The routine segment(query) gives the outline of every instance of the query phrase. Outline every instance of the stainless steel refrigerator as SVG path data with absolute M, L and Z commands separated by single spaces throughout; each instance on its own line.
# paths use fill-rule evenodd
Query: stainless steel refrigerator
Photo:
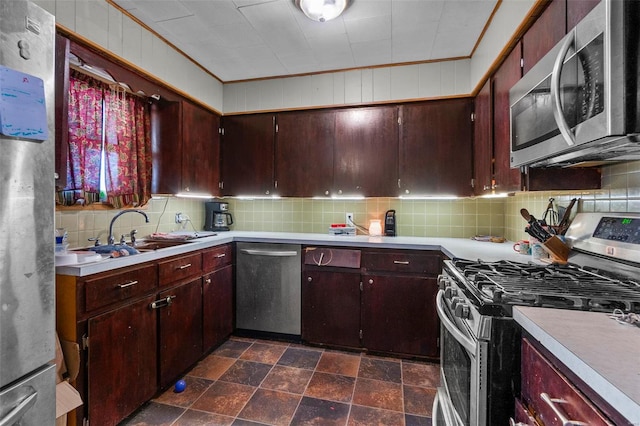
M 0 0 L 0 425 L 51 425 L 55 423 L 55 293 L 54 248 L 54 72 L 55 24 L 53 16 L 34 4 L 23 0 Z

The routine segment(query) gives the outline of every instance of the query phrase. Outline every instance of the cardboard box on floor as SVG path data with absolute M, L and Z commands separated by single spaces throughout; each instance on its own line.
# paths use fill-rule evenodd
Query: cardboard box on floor
M 64 341 L 60 341 L 56 333 L 56 356 L 55 360 L 56 366 L 56 426 L 63 426 L 67 425 L 67 413 L 82 405 L 82 400 L 78 392 L 69 382 L 75 380 L 78 374 L 80 361 L 79 346 L 77 343 Z

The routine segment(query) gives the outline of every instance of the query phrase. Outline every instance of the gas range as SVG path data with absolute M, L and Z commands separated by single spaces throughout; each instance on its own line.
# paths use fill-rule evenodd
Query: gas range
M 441 383 L 434 404 L 435 424 L 462 426 L 470 425 L 507 424 L 514 413 L 514 399 L 519 383 L 520 330 L 512 317 L 513 306 L 531 306 L 607 312 L 640 313 L 640 213 L 583 213 L 576 215 L 565 237 L 570 248 L 568 264 L 544 264 L 535 262 L 487 261 L 479 260 L 455 259 L 444 261 L 443 273 L 439 278 L 440 290 L 436 299 L 436 305 L 441 324 Z
M 618 309 L 626 313 L 640 313 L 640 214 L 622 213 L 582 213 L 577 215 L 566 236 L 568 244 L 572 247 L 568 264 L 542 264 L 531 261 L 522 263 L 509 261 L 486 262 L 481 260 L 453 259 L 445 262 L 445 274 L 455 281 L 457 290 L 451 289 L 447 292 L 448 297 L 455 292 L 457 297 L 462 298 L 481 315 L 498 316 L 511 316 L 512 306 L 517 305 L 608 312 Z M 442 287 L 449 287 L 445 279 Z

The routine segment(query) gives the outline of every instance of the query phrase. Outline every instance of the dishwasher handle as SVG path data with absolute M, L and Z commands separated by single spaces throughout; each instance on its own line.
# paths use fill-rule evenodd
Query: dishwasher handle
M 280 257 L 292 257 L 297 256 L 297 252 L 288 250 L 281 251 L 275 250 L 270 250 L 248 249 L 240 249 L 241 253 L 251 255 L 259 256 Z

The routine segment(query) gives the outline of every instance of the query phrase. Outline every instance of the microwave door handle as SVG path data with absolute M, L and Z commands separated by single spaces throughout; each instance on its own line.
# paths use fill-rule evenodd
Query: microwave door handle
M 569 146 L 573 146 L 575 143 L 575 138 L 564 116 L 562 109 L 562 104 L 560 94 L 560 80 L 564 61 L 571 47 L 573 46 L 575 38 L 575 31 L 572 31 L 566 38 L 562 44 L 560 51 L 555 61 L 551 77 L 551 86 L 550 88 L 554 107 L 553 110 L 554 118 L 559 129 L 564 139 Z
M 477 344 L 470 339 L 460 331 L 450 319 L 444 310 L 443 303 L 444 291 L 439 289 L 436 300 L 436 306 L 441 322 L 452 335 L 458 343 L 460 343 L 471 356 L 475 359 L 476 355 Z

